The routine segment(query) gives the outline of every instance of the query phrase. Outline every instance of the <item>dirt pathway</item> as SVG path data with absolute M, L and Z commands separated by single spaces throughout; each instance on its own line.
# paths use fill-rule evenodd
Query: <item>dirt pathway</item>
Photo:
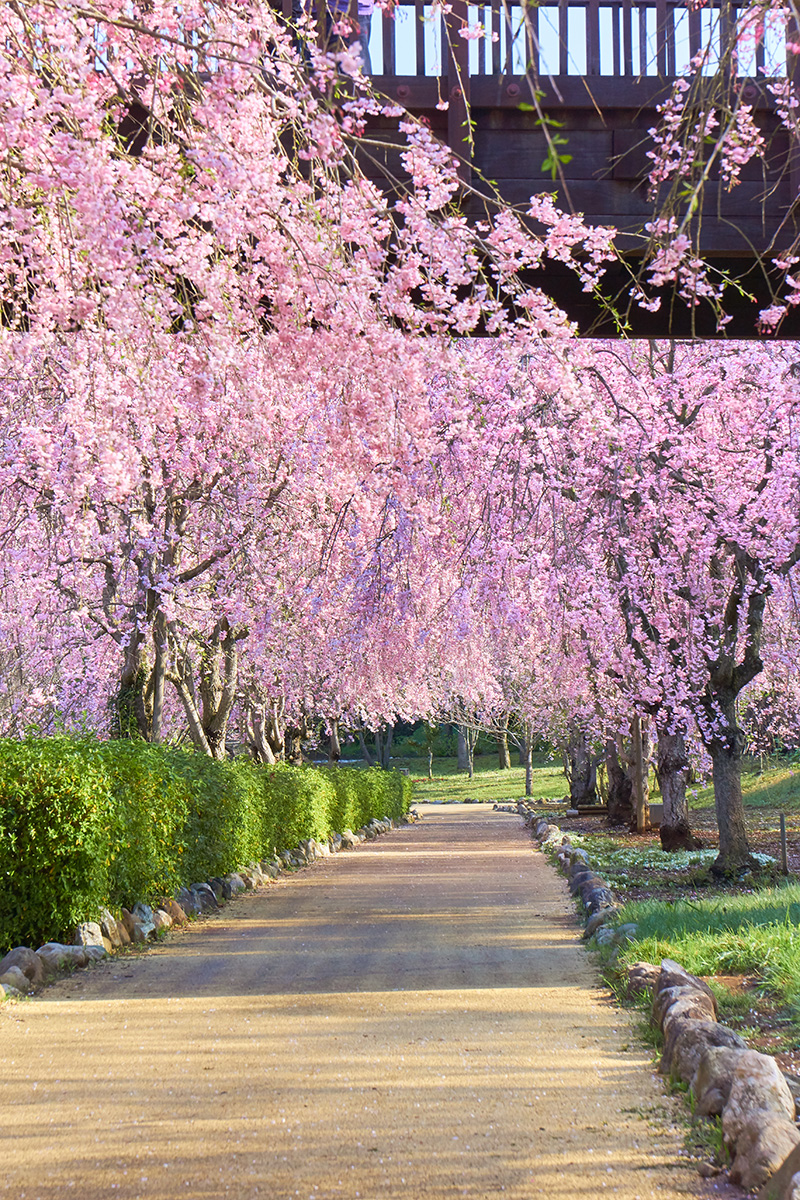
M 170 1200 L 181 1197 L 394 1199 L 577 1197 L 669 1200 L 693 1188 L 696 1175 L 679 1164 L 680 1132 L 668 1126 L 669 1108 L 643 1054 L 632 1047 L 629 1020 L 604 1000 L 582 948 L 565 885 L 532 848 L 519 819 L 475 805 L 424 809 L 426 820 L 239 899 L 222 914 L 137 957 L 120 958 L 53 986 L 35 1000 L 0 1009 L 3 1085 L 0 1190 L 19 1200 L 112 1197 Z

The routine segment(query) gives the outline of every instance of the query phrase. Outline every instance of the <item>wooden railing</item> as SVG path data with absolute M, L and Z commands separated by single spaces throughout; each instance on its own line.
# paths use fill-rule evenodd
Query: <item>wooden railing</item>
M 671 76 L 684 72 L 694 56 L 707 48 L 706 73 L 715 71 L 720 60 L 720 48 L 728 45 L 743 10 L 722 0 L 694 10 L 675 0 L 583 0 L 582 4 L 568 0 L 525 5 L 497 0 L 488 5 L 452 4 L 453 12 L 447 19 L 424 0 L 399 0 L 392 14 L 374 11 L 371 46 L 374 75 L 385 77 L 436 77 L 447 73 L 448 39 L 457 54 L 454 37 L 467 48 L 463 56 L 469 75 L 520 76 L 532 71 L 537 76 L 610 76 L 614 77 Z M 768 23 L 763 37 L 739 54 L 735 74 L 751 78 L 786 76 L 786 36 L 781 20 Z M 457 32 L 464 25 L 483 28 L 486 36 L 466 41 Z

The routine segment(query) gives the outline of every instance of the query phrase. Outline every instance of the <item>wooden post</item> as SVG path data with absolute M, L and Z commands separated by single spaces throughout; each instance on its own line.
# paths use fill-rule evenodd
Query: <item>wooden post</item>
M 785 814 L 781 813 L 780 818 L 781 859 L 781 870 L 784 875 L 788 875 L 789 871 L 788 866 L 787 839 L 786 832 L 786 823 Z
M 645 832 L 649 827 L 649 807 L 647 803 L 644 774 L 642 723 L 641 716 L 637 715 L 633 720 L 631 728 L 632 736 L 632 749 L 634 761 L 634 795 L 636 806 L 636 824 L 637 832 Z
M 468 24 L 468 5 L 466 0 L 453 0 L 451 11 L 445 17 L 448 48 L 447 59 L 448 135 L 448 143 L 460 161 L 459 176 L 467 186 L 471 181 L 471 140 L 469 127 L 470 113 L 469 41 L 460 35 L 461 28 Z

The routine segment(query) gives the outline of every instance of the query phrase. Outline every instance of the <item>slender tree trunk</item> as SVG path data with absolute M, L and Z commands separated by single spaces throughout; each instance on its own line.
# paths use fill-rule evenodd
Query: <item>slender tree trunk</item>
M 605 745 L 605 762 L 608 781 L 608 820 L 611 825 L 629 825 L 634 816 L 632 780 L 623 767 L 620 760 L 621 738 L 608 738 Z
M 717 691 L 715 698 L 722 711 L 726 726 L 713 737 L 709 746 L 713 765 L 712 772 L 715 806 L 719 835 L 719 854 L 712 866 L 712 872 L 718 876 L 729 876 L 754 865 L 747 837 L 741 783 L 741 763 L 744 738 L 737 725 L 735 709 L 735 695 L 726 695 Z
M 663 803 L 663 812 L 660 830 L 661 846 L 666 851 L 700 849 L 701 843 L 693 834 L 690 827 L 686 791 L 688 764 L 684 735 L 680 732 L 672 733 L 663 728 L 658 728 L 656 770 Z
M 649 827 L 649 739 L 647 735 L 644 719 L 637 714 L 631 724 L 633 780 L 633 789 L 635 804 L 635 828 L 637 832 L 645 832 Z
M 457 725 L 457 770 L 460 772 L 466 772 L 469 768 L 469 759 L 467 745 L 467 739 L 465 727 Z
M 523 747 L 520 753 L 524 753 L 525 775 L 525 792 L 526 796 L 532 796 L 532 767 L 533 739 L 530 735 L 526 735 Z
M 496 736 L 496 740 L 498 749 L 499 769 L 503 770 L 511 768 L 511 759 L 508 742 L 507 719 L 505 727 L 501 729 Z
M 428 753 L 428 779 L 431 780 L 433 779 L 432 767 L 433 761 L 433 749 L 429 746 Z
M 364 728 L 359 724 L 358 733 L 359 742 L 362 756 L 367 765 L 371 767 L 376 765 L 376 760 L 372 753 L 368 749 L 364 735 Z
M 338 729 L 338 723 L 335 719 L 330 722 L 330 728 L 328 736 L 328 759 L 329 765 L 338 765 L 341 757 L 341 748 Z

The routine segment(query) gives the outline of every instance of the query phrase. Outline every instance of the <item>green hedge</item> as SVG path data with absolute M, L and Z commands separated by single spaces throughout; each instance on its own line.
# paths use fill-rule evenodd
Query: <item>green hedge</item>
M 44 940 L 66 936 L 77 922 L 94 917 L 102 906 L 118 907 L 172 893 L 178 886 L 224 873 L 312 837 L 322 841 L 346 827 L 356 828 L 375 816 L 401 817 L 410 804 L 410 781 L 397 773 L 349 768 L 322 769 L 288 766 L 262 767 L 243 760 L 219 763 L 193 752 L 129 741 L 100 741 L 65 736 L 52 738 L 0 739 L 0 951 L 15 944 L 39 945 Z

